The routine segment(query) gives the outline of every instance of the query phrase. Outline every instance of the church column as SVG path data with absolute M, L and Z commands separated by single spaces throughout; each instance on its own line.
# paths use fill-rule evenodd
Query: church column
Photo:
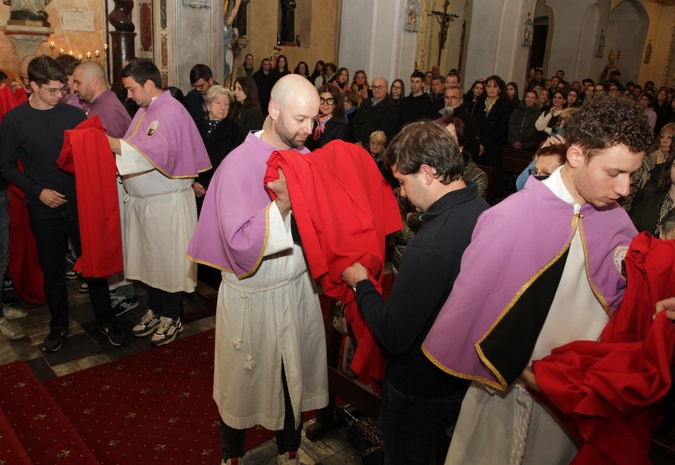
M 111 39 L 112 74 L 110 78 L 113 90 L 120 90 L 123 86 L 121 76 L 121 72 L 124 66 L 125 60 L 135 57 L 134 46 L 135 28 L 130 16 L 132 10 L 134 5 L 133 0 L 114 0 L 115 7 L 108 17 L 109 22 L 115 27 L 115 31 L 110 31 Z

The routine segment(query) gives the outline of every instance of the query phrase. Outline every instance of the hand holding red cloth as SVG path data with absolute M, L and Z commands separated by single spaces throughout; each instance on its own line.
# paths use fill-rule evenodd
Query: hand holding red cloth
M 653 319 L 656 302 L 675 295 L 675 241 L 658 240 L 647 233 L 641 233 L 632 242 L 626 257 L 627 287 L 621 304 L 603 331 L 600 342 L 576 341 L 554 350 L 551 355 L 533 363 L 536 380 L 549 405 L 573 435 L 581 441 L 580 450 L 572 464 L 629 464 L 633 465 L 650 464 L 648 457 L 650 433 L 657 427 L 662 415 L 661 401 L 671 387 L 670 367 L 675 349 L 675 328 L 663 311 Z
M 345 302 L 347 317 L 358 343 L 351 369 L 374 386 L 383 378 L 384 360 L 356 304 L 354 292 L 342 281 L 342 272 L 357 261 L 367 268 L 371 279 L 380 291 L 384 268 L 386 235 L 403 228 L 396 199 L 372 158 L 363 148 L 341 141 L 333 141 L 322 148 L 305 155 L 295 151 L 276 151 L 270 157 L 264 183 L 279 179 L 278 168 L 282 169 L 285 176 L 294 215 L 310 270 L 314 278 L 319 280 L 327 296 Z

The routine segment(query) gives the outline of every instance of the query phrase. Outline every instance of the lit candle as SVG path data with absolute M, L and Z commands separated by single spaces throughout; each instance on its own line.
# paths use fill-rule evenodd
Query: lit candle
M 87 52 L 87 60 L 90 60 L 91 58 L 91 53 L 89 52 Z
M 104 44 L 104 51 L 106 51 L 106 53 L 108 49 L 108 45 L 106 44 Z
M 81 61 L 82 61 L 82 57 L 83 58 L 81 54 L 78 55 L 78 60 Z
M 60 55 L 63 55 L 64 51 L 61 47 L 60 51 Z
M 96 58 L 100 57 L 100 55 L 99 50 L 95 50 L 95 56 Z
M 55 48 L 55 44 L 53 40 L 50 44 L 50 49 L 54 50 L 53 49 Z
M 74 51 L 70 50 L 69 55 L 74 56 L 73 52 Z

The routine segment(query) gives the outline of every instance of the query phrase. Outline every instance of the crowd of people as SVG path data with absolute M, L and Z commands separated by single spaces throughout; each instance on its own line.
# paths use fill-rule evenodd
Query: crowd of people
M 670 362 L 675 348 L 675 328 L 662 322 L 674 317 L 673 282 L 655 280 L 649 298 L 629 307 L 624 261 L 638 232 L 646 232 L 660 244 L 673 236 L 675 191 L 674 90 L 621 82 L 618 71 L 597 86 L 592 79 L 568 83 L 562 70 L 547 80 L 540 69 L 530 68 L 520 100 L 519 85 L 495 75 L 475 80 L 466 91 L 456 70 L 412 70 L 409 78 L 393 80 L 356 71 L 318 60 L 312 72 L 305 61 L 293 67 L 284 55 L 263 59 L 257 71 L 250 53 L 238 69 L 232 91 L 217 83 L 209 66 L 197 63 L 190 72 L 191 91 L 163 87 L 159 71 L 150 61 L 133 59 L 122 69 L 123 94 L 121 100 L 106 86 L 104 69 L 94 62 L 61 63 L 46 55 L 26 61 L 25 82 L 2 81 L 0 92 L 12 92 L 16 105 L 5 113 L 0 126 L 0 174 L 24 194 L 51 317 L 50 330 L 41 347 L 50 353 L 62 349 L 67 337 L 69 313 L 64 255 L 68 241 L 84 277 L 101 331 L 114 346 L 126 344 L 129 332 L 157 346 L 172 343 L 181 332 L 180 303 L 182 292 L 194 292 L 197 278 L 218 290 L 214 395 L 220 415 L 222 464 L 243 464 L 245 429 L 258 424 L 277 432 L 278 463 L 298 464 L 303 411 L 325 407 L 329 399 L 324 329 L 315 282 L 317 255 L 326 255 L 328 271 L 355 301 L 385 360 L 380 421 L 387 464 L 429 464 L 436 435 L 454 429 L 447 464 L 568 463 L 591 446 L 595 457 L 611 457 L 608 446 L 617 438 L 578 436 L 561 397 L 562 387 L 577 388 L 576 380 L 555 378 L 555 364 L 546 362 L 574 341 L 628 342 L 607 330 L 620 314 L 645 318 L 645 332 L 629 338 L 644 359 Z M 311 241 L 306 226 L 322 220 L 334 229 L 316 234 L 346 238 L 398 231 L 393 253 L 394 285 L 390 297 L 383 299 L 371 261 L 378 243 L 365 239 L 338 251 L 343 241 Z M 519 192 L 490 207 L 485 198 L 503 199 L 502 156 L 505 147 L 532 153 L 532 162 L 516 183 Z M 147 311 L 128 332 L 116 318 L 139 303 L 127 287 L 136 280 L 148 287 Z M 318 209 L 297 200 L 303 180 L 298 172 L 320 186 L 327 204 Z M 16 321 L 27 312 L 4 306 L 0 329 L 10 340 L 26 337 Z M 7 269 L 7 202 L 0 204 L 0 275 Z M 103 238 L 115 247 L 115 267 L 89 257 Z M 664 396 L 644 399 L 638 386 L 621 400 L 650 409 Z M 330 209 L 370 216 L 356 221 L 336 221 Z M 72 152 L 75 174 L 64 171 L 63 142 Z M 602 382 L 580 381 L 584 389 L 602 395 Z M 649 427 L 631 430 L 636 444 L 643 444 Z M 657 370 L 652 383 L 670 384 L 670 374 Z M 269 166 L 270 155 L 280 152 L 284 169 Z M 111 217 L 121 234 L 101 235 Z M 658 350 L 640 344 L 643 339 L 666 341 Z M 641 449 L 628 455 L 633 464 L 647 458 Z M 621 423 L 624 404 L 615 406 L 615 421 Z M 108 196 L 109 203 L 84 202 Z

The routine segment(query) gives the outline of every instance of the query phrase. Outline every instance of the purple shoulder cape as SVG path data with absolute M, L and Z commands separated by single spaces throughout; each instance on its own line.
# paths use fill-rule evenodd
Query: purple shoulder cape
M 530 180 L 522 191 L 509 197 L 480 216 L 470 244 L 462 257 L 461 270 L 450 295 L 423 344 L 423 351 L 432 362 L 449 374 L 478 381 L 501 390 L 508 389 L 508 384 L 497 368 L 486 358 L 481 349 L 481 342 L 509 311 L 528 288 L 568 247 L 577 226 L 581 228 L 591 288 L 607 313 L 611 314 L 619 305 L 626 283 L 621 274 L 621 262 L 632 239 L 637 233 L 626 213 L 617 203 L 599 210 L 588 204 L 583 206 L 579 216 L 574 215 L 573 206 L 559 199 L 541 182 Z M 518 360 L 513 362 L 526 364 L 527 360 Z
M 131 119 L 127 111 L 114 93 L 108 89 L 98 96 L 90 105 L 87 114 L 89 118 L 95 116 L 99 117 L 106 133 L 110 136 L 116 138 L 120 138 L 124 136 L 128 129 L 131 123 Z
M 189 244 L 187 255 L 192 261 L 235 273 L 240 279 L 255 273 L 262 259 L 268 234 L 268 208 L 272 202 L 263 182 L 269 157 L 276 150 L 254 134 L 250 132 L 245 141 L 228 155 L 216 170 L 210 183 L 202 208 L 197 228 Z
M 149 107 L 139 109 L 131 123 L 123 139 L 139 151 L 153 166 L 166 176 L 172 178 L 183 178 L 196 177 L 198 173 L 208 170 L 212 166 L 200 135 L 191 117 L 185 108 L 167 92 L 163 93 L 155 99 Z

